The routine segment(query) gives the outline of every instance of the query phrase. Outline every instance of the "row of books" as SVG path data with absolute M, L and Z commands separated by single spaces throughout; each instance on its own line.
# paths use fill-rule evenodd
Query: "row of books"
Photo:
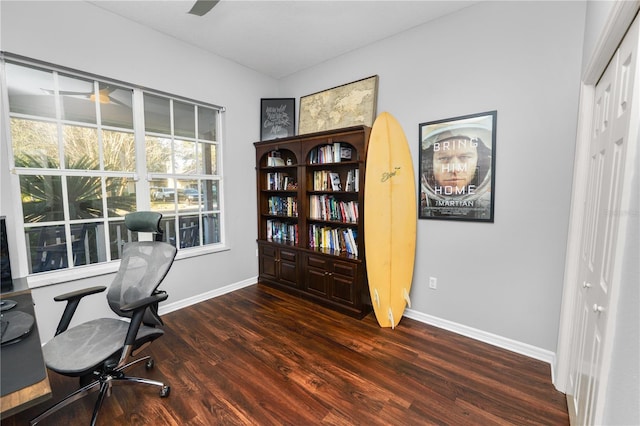
M 313 191 L 342 191 L 355 192 L 359 191 L 359 169 L 348 170 L 345 185 L 343 185 L 339 174 L 329 170 L 318 170 L 313 172 Z
M 291 224 L 283 222 L 276 220 L 267 220 L 266 224 L 267 240 L 272 241 L 290 243 L 294 244 L 298 244 L 298 224 Z
M 346 180 L 345 191 L 352 192 L 359 192 L 359 169 L 353 169 L 348 171 Z
M 298 217 L 298 205 L 296 197 L 291 197 L 271 196 L 268 200 L 268 204 L 269 214 L 276 215 L 294 217 Z
M 334 228 L 326 226 L 314 225 L 309 226 L 309 244 L 310 248 L 324 250 L 337 253 L 344 252 L 357 256 L 358 250 L 356 242 L 357 232 L 350 228 Z
M 358 201 L 339 201 L 330 195 L 311 195 L 309 200 L 310 218 L 320 220 L 337 221 L 347 223 L 358 223 Z
M 339 142 L 334 142 L 333 144 L 329 144 L 315 148 L 309 153 L 309 163 L 314 164 L 335 163 L 343 161 L 350 161 L 352 158 L 352 149 L 350 145 Z
M 313 191 L 343 191 L 342 186 L 339 174 L 328 170 L 319 170 L 313 172 Z
M 268 153 L 267 160 L 267 166 L 270 167 L 278 167 L 292 164 L 292 160 L 289 158 L 286 160 L 281 157 L 281 153 L 278 151 L 272 151 Z
M 267 190 L 296 190 L 298 186 L 295 179 L 290 176 L 286 173 L 278 172 L 271 172 L 266 174 L 267 182 Z

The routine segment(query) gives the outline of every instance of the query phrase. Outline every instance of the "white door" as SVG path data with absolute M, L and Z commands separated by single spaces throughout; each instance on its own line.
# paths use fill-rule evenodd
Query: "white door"
M 572 423 L 580 425 L 591 425 L 600 421 L 601 408 L 604 403 L 601 391 L 607 387 L 603 382 L 602 365 L 603 346 L 615 315 L 610 315 L 612 291 L 619 277 L 616 252 L 626 237 L 626 220 L 621 220 L 631 190 L 635 190 L 625 183 L 632 164 L 627 155 L 630 144 L 633 152 L 637 143 L 637 110 L 632 107 L 632 99 L 638 100 L 638 89 L 634 89 L 637 68 L 638 32 L 639 23 L 637 17 L 596 86 L 590 141 L 587 194 L 583 214 L 575 313 L 569 388 L 567 395 Z

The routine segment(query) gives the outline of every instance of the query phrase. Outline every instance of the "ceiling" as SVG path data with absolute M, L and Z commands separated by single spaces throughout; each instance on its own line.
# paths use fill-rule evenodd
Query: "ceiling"
M 251 0 L 222 0 L 208 13 L 201 17 L 187 13 L 196 1 L 192 0 L 157 1 L 141 0 L 113 1 L 95 0 L 90 2 L 99 7 L 267 75 L 278 79 L 404 31 L 469 6 L 477 1 L 390 0 L 360 1 L 300 0 L 295 1 Z

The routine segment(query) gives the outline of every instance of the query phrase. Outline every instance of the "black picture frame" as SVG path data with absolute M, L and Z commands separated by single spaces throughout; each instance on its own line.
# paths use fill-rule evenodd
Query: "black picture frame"
M 261 98 L 261 109 L 260 140 L 262 141 L 291 136 L 295 136 L 295 98 Z
M 494 223 L 495 189 L 496 140 L 497 111 L 490 111 L 427 122 L 419 124 L 419 219 L 456 220 Z

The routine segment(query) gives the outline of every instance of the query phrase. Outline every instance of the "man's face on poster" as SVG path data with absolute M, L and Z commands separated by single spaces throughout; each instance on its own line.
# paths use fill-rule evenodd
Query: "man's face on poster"
M 436 187 L 442 187 L 440 190 L 445 194 L 457 194 L 473 192 L 473 188 L 468 188 L 468 185 L 472 182 L 475 175 L 478 162 L 477 144 L 477 140 L 466 138 L 451 138 L 434 143 L 433 162 L 433 172 L 436 183 Z

